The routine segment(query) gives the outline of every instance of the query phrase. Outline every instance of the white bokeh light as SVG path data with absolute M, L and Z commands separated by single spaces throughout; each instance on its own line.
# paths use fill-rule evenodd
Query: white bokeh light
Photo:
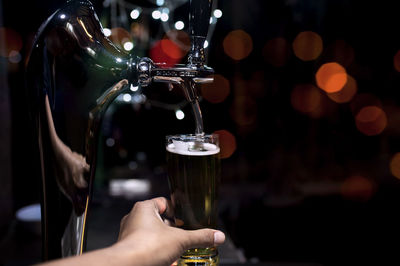
M 161 12 L 158 10 L 154 10 L 152 13 L 152 18 L 155 19 L 160 19 L 161 17 Z
M 185 26 L 183 21 L 177 21 L 175 24 L 175 28 L 178 30 L 182 30 L 184 27 Z
M 126 51 L 128 51 L 132 50 L 134 46 L 132 42 L 128 41 L 124 43 L 123 46 Z
M 207 40 L 205 40 L 204 44 L 204 48 L 207 48 L 209 44 Z
M 107 28 L 104 28 L 103 31 L 105 36 L 108 37 L 111 35 L 111 30 Z
M 127 93 L 123 95 L 123 100 L 126 102 L 130 102 L 132 98 L 130 94 L 128 93 Z
M 132 19 L 136 19 L 140 16 L 140 12 L 139 9 L 133 9 L 130 14 L 130 15 Z
M 219 9 L 215 9 L 213 13 L 214 17 L 219 18 L 223 17 L 222 16 L 222 11 Z
M 166 13 L 162 13 L 161 16 L 161 21 L 165 22 L 168 21 L 169 17 L 170 16 Z
M 181 110 L 177 110 L 175 113 L 176 117 L 178 120 L 182 120 L 185 116 L 184 112 Z

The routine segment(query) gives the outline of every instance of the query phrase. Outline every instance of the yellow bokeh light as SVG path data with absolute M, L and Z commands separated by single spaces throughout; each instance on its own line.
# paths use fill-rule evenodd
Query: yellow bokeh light
M 225 100 L 228 95 L 229 95 L 230 91 L 230 86 L 229 82 L 226 78 L 221 75 L 215 73 L 214 78 L 214 82 L 205 84 L 204 83 L 201 87 L 201 93 L 203 98 L 212 103 L 219 103 Z
M 296 37 L 293 42 L 293 50 L 295 55 L 300 59 L 304 61 L 309 61 L 314 60 L 319 57 L 322 52 L 323 48 L 323 42 L 321 37 L 317 33 L 310 31 L 303 31 L 305 32 L 300 32 Z
M 223 159 L 228 158 L 233 154 L 236 149 L 237 145 L 235 136 L 233 134 L 226 130 L 218 130 L 213 133 L 216 134 L 219 136 L 220 153 L 220 157 Z
M 351 101 L 357 92 L 358 88 L 357 83 L 353 77 L 349 75 L 347 75 L 347 81 L 343 88 L 337 92 L 327 93 L 327 96 L 332 100 L 337 103 L 346 103 Z
M 327 92 L 328 93 L 332 93 L 340 91 L 344 87 L 347 82 L 347 74 L 345 69 L 339 64 L 335 62 L 329 62 L 331 63 L 326 63 L 321 66 L 318 70 L 316 74 L 316 80 L 318 87 Z
M 372 136 L 377 135 L 383 132 L 387 125 L 387 118 L 386 114 L 380 107 L 374 106 L 366 106 L 361 109 L 357 114 L 355 118 L 356 126 L 359 131 L 364 134 L 368 136 Z
M 223 43 L 224 52 L 230 57 L 235 60 L 241 60 L 245 58 L 250 54 L 253 49 L 253 42 L 251 37 L 249 34 L 242 30 L 235 30 L 233 31 L 232 31 L 224 38 Z
M 267 41 L 263 49 L 263 55 L 266 61 L 272 65 L 276 67 L 280 67 L 284 66 L 287 62 L 290 56 L 290 47 L 289 43 L 285 39 L 281 37 L 278 37 Z

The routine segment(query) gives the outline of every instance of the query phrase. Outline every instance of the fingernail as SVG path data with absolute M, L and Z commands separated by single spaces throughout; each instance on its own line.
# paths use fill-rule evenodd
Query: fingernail
M 224 243 L 225 239 L 225 237 L 224 233 L 221 232 L 221 231 L 218 231 L 214 232 L 214 244 L 217 245 Z

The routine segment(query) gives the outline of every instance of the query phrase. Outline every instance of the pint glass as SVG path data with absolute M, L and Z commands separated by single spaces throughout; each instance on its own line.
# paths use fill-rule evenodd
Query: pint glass
M 184 229 L 191 230 L 206 228 L 216 228 L 217 210 L 217 189 L 220 176 L 220 161 L 219 154 L 220 150 L 217 135 L 212 134 L 210 135 L 183 135 L 167 136 L 166 140 L 166 144 L 168 171 L 168 177 L 171 195 L 171 200 L 174 208 L 175 222 L 176 226 Z M 188 250 L 182 254 L 177 265 L 218 265 L 219 261 L 218 256 L 218 252 L 216 247 L 208 247 L 206 248 L 196 248 Z

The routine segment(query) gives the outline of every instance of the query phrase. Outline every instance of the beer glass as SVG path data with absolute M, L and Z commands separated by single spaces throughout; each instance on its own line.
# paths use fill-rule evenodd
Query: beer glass
M 171 195 L 171 200 L 174 208 L 175 222 L 176 226 L 188 230 L 192 230 L 204 228 L 216 228 L 217 210 L 217 189 L 220 176 L 220 164 L 218 136 L 214 134 L 208 135 L 181 135 L 167 136 L 166 140 L 166 144 L 168 171 L 168 178 Z M 184 252 L 178 261 L 178 265 L 182 266 L 187 265 L 219 265 L 218 251 L 216 247 L 190 249 Z

